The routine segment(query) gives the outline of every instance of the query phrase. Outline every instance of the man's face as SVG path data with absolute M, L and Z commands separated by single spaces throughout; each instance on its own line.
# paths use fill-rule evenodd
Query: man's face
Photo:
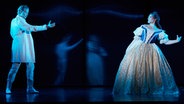
M 29 11 L 29 9 L 24 9 L 20 14 L 20 16 L 26 19 L 28 15 Z

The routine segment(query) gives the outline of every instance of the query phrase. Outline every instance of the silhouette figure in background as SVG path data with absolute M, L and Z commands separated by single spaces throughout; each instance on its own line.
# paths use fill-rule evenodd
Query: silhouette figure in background
M 90 34 L 92 35 L 89 35 L 87 40 L 86 47 L 87 47 L 86 50 L 87 50 L 86 55 L 86 72 L 88 85 L 93 85 L 95 86 L 104 85 L 105 78 L 104 67 L 104 57 L 109 55 L 108 54 L 107 52 L 101 44 L 100 39 L 94 34 Z
M 160 18 L 157 12 L 156 11 L 149 13 L 147 20 L 148 24 L 143 24 L 135 29 L 133 32 L 134 34 L 134 38 L 133 40 L 127 48 L 124 56 L 119 66 L 119 68 L 117 72 L 112 92 L 115 97 L 123 95 L 122 96 L 131 94 L 134 95 L 134 94 L 139 95 L 143 94 L 164 95 L 179 95 L 179 90 L 175 82 L 173 74 L 170 66 L 167 60 L 161 50 L 156 44 L 157 40 L 160 44 L 171 45 L 180 42 L 182 37 L 177 35 L 175 40 L 171 40 L 167 37 L 169 37 L 162 28 L 159 22 Z
M 71 45 L 70 44 L 69 42 L 71 41 L 72 37 L 73 34 L 67 34 L 61 41 L 60 43 L 56 45 L 55 49 L 55 53 L 57 56 L 57 75 L 56 79 L 54 83 L 56 85 L 60 85 L 64 82 L 67 68 L 68 64 L 68 58 L 69 54 L 68 56 L 69 51 L 70 51 L 77 47 L 83 40 L 84 39 L 81 39 L 75 43 Z
M 17 16 L 11 20 L 10 33 L 13 40 L 12 45 L 12 60 L 11 58 L 12 64 L 11 68 L 9 71 L 7 79 L 6 92 L 6 93 L 10 94 L 11 92 L 12 85 L 15 79 L 17 73 L 20 67 L 21 63 L 25 63 L 26 65 L 27 86 L 27 93 L 39 93 L 39 91 L 35 90 L 34 86 L 33 88 L 34 80 L 34 72 L 35 64 L 34 66 L 35 60 L 35 54 L 33 38 L 31 33 L 34 32 L 42 31 L 46 30 L 55 26 L 55 23 L 51 23 L 51 20 L 48 24 L 40 25 L 41 26 L 35 25 L 31 25 L 26 22 L 26 19 L 29 13 L 29 7 L 26 5 L 22 5 L 18 7 L 17 12 Z

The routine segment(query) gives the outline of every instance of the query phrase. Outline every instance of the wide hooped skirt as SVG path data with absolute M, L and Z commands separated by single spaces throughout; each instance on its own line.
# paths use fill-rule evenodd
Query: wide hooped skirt
M 142 41 L 138 41 L 136 42 L 132 42 L 127 49 L 125 54 L 119 66 L 119 68 L 117 72 L 113 88 L 113 92 L 111 93 L 115 96 L 118 96 L 128 94 L 152 94 L 171 95 L 175 95 L 179 94 L 179 91 L 174 79 L 172 71 L 170 66 L 167 60 L 162 52 L 159 47 L 155 44 L 147 44 L 140 42 Z

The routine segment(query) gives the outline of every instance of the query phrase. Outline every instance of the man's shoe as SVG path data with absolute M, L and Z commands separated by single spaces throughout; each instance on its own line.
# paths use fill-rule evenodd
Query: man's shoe
M 11 94 L 11 90 L 10 89 L 6 89 L 6 94 Z
M 38 91 L 33 88 L 34 89 L 27 89 L 27 93 L 32 94 L 36 94 L 40 92 Z

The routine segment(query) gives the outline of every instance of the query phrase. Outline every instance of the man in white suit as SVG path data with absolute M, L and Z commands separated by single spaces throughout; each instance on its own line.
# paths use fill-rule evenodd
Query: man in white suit
M 12 60 L 12 65 L 7 78 L 6 93 L 10 94 L 11 92 L 12 83 L 14 82 L 16 75 L 21 64 L 21 63 L 25 63 L 26 64 L 26 68 L 27 86 L 27 93 L 40 93 L 33 87 L 34 79 L 34 71 L 35 65 L 34 67 L 35 59 L 35 55 L 34 44 L 31 32 L 35 32 L 47 30 L 49 28 L 53 28 L 55 25 L 55 23 L 51 23 L 51 21 L 50 20 L 48 24 L 40 25 L 31 25 L 26 22 L 26 19 L 29 13 L 29 7 L 26 5 L 20 5 L 17 10 L 17 16 L 11 20 L 10 32 L 12 39 L 13 37 L 12 46 L 12 57 L 11 62 Z

